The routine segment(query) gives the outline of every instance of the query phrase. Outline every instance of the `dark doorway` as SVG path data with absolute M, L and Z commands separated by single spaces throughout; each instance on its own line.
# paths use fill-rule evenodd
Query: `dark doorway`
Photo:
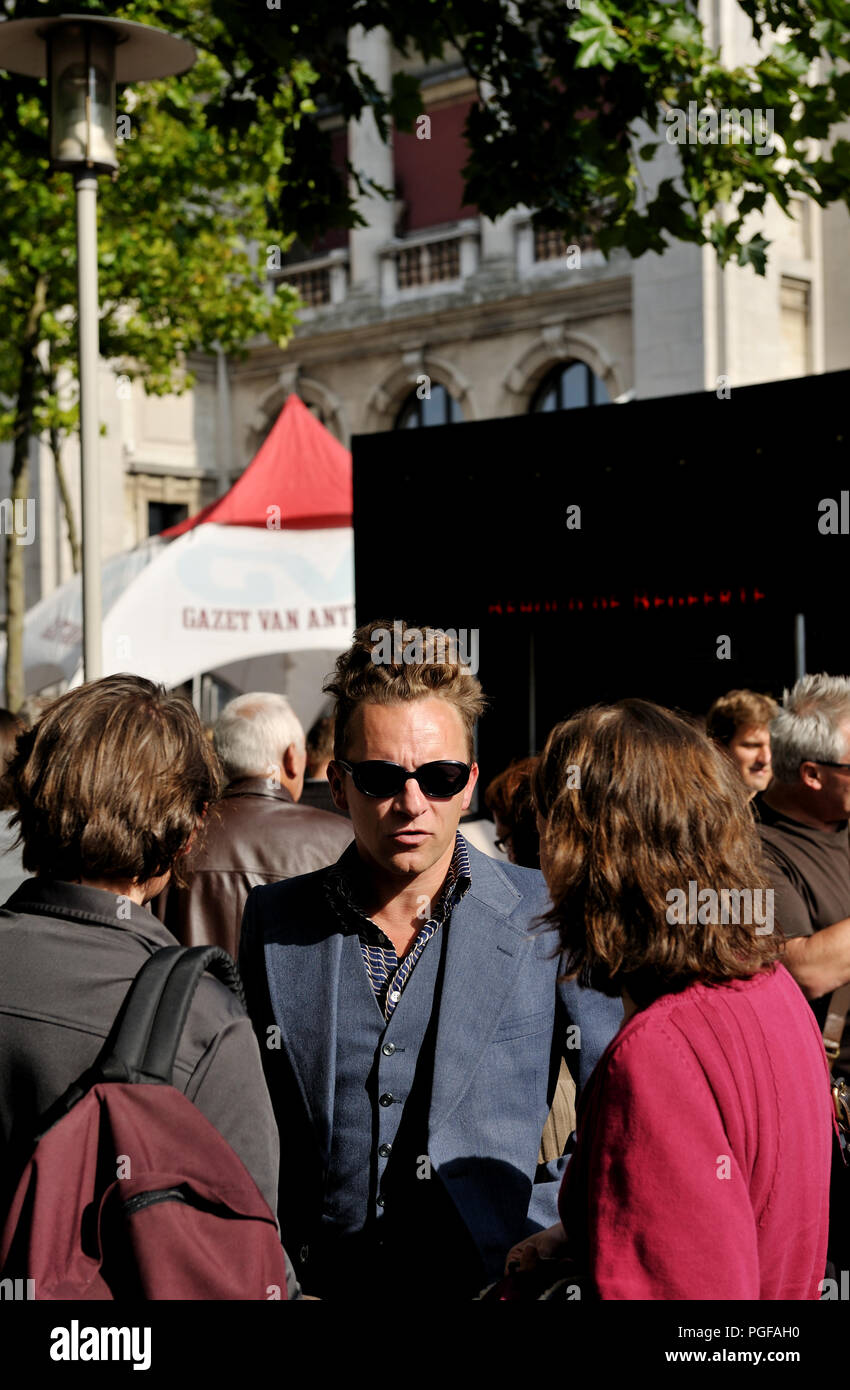
M 148 501 L 148 536 L 154 536 L 186 519 L 188 515 L 188 508 L 186 504 L 169 503 L 158 501 Z

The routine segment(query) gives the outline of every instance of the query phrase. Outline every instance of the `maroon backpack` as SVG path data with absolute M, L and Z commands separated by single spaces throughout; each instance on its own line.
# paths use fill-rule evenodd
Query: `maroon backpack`
M 215 974 L 244 1002 L 240 978 L 231 957 L 218 947 L 167 947 L 156 952 L 139 971 L 97 1060 L 44 1115 L 28 1161 L 18 1183 L 0 1235 L 0 1277 L 34 1279 L 36 1300 L 133 1299 L 263 1300 L 286 1297 L 286 1262 L 273 1214 L 241 1160 L 200 1110 L 171 1083 L 175 1055 L 195 991 L 205 969 Z

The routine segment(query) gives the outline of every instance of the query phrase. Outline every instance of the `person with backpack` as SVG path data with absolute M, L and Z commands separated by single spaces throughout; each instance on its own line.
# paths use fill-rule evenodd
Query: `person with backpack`
M 135 978 L 149 959 L 163 960 L 162 983 L 181 952 L 175 939 L 145 905 L 162 889 L 196 835 L 208 807 L 221 795 L 221 775 L 197 714 L 185 698 L 137 676 L 121 674 L 84 685 L 60 696 L 20 742 L 5 774 L 14 798 L 24 868 L 31 874 L 0 909 L 0 1228 L 0 1261 L 9 1258 L 8 1216 L 29 1163 L 38 1210 L 55 1199 L 60 1212 L 81 1201 L 79 1193 L 40 1192 L 30 1158 L 47 1114 L 101 1056 Z M 164 1233 L 177 1210 L 231 1216 L 237 1190 L 241 1217 L 262 1224 L 267 1269 L 280 1262 L 285 1288 L 217 1296 L 299 1298 L 300 1289 L 280 1244 L 276 1223 L 279 1141 L 254 1032 L 239 998 L 238 977 L 226 953 L 211 949 L 201 962 L 193 962 L 170 994 L 169 1018 L 141 1027 L 140 1042 L 159 1043 L 159 1065 L 142 1059 L 138 1069 L 113 1070 L 108 1081 L 170 1081 L 172 1086 L 124 1085 L 122 1124 L 134 1108 L 147 1119 L 139 1135 L 148 1134 L 157 1114 L 165 1142 L 155 1160 L 173 1167 L 172 1185 L 141 1192 L 153 1149 L 141 1139 L 115 1158 L 115 1171 L 106 1175 L 128 1212 L 148 1211 Z M 213 1297 L 192 1290 L 186 1270 L 167 1269 L 170 1237 L 163 1236 L 161 1275 L 136 1272 L 145 1297 Z M 239 1252 L 225 1248 L 239 1224 L 229 1219 L 206 1229 L 224 1233 L 222 1263 L 232 1265 Z M 103 1297 L 118 1297 L 108 1271 L 91 1271 Z M 222 1276 L 206 1271 L 195 1288 L 220 1288 Z M 49 1130 L 56 1140 L 80 1107 Z M 217 1171 L 227 1177 L 225 1199 L 214 1190 Z M 209 962 L 231 985 L 199 972 Z M 109 1107 L 110 1085 L 101 1085 L 96 1101 Z M 60 1282 L 35 1298 L 63 1296 Z M 105 1179 L 99 1172 L 91 1194 L 99 1199 Z M 169 1130 L 163 1117 L 180 1113 L 182 1121 Z M 170 1044 L 163 1047 L 162 1023 L 170 1024 Z

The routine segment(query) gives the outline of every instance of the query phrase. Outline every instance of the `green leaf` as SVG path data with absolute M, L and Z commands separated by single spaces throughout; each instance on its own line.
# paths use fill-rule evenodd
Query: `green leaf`
M 766 271 L 766 251 L 769 244 L 760 233 L 751 238 L 749 242 L 740 247 L 737 258 L 741 266 L 751 265 L 758 275 L 764 276 Z
M 581 69 L 598 65 L 609 70 L 613 69 L 620 58 L 628 52 L 629 46 L 625 38 L 617 33 L 609 16 L 597 0 L 584 0 L 579 17 L 573 21 L 569 28 L 570 39 L 580 45 L 575 61 L 575 67 Z
M 391 107 L 396 124 L 400 130 L 411 131 L 417 118 L 425 109 L 419 81 L 411 74 L 401 71 L 393 73 L 391 91 Z

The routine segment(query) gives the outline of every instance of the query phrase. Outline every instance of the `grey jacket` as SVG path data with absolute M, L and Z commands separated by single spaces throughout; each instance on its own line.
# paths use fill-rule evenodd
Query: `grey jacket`
M 174 938 L 149 910 L 107 891 L 57 880 L 28 878 L 0 910 L 0 1172 L 7 1178 L 38 1118 L 94 1060 L 132 981 L 145 959 L 161 947 L 176 944 Z M 174 1084 L 202 1111 L 242 1160 L 274 1212 L 277 1199 L 279 1141 L 257 1045 L 249 1019 L 233 994 L 215 978 L 203 977 L 189 1013 L 175 1067 Z

